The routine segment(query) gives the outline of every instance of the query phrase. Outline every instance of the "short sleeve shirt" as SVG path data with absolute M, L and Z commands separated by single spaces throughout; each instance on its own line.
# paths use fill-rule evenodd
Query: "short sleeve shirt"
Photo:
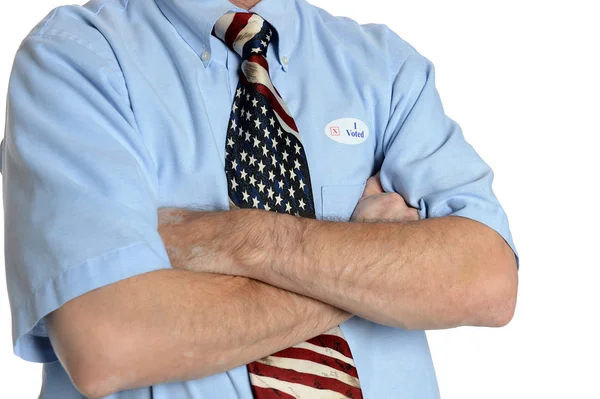
M 157 209 L 164 206 L 197 209 L 226 209 L 229 205 L 225 175 L 225 140 L 241 59 L 210 33 L 215 22 L 225 11 L 243 11 L 226 0 L 92 0 L 82 6 L 61 6 L 51 11 L 23 40 L 15 57 L 8 88 L 6 129 L 1 151 L 5 220 L 5 257 L 15 353 L 26 360 L 45 363 L 42 398 L 81 399 L 55 355 L 44 324 L 44 317 L 68 301 L 95 289 L 138 274 L 171 267 L 157 228 Z M 383 189 L 399 193 L 424 219 L 453 215 L 477 220 L 498 232 L 516 253 L 507 218 L 492 189 L 493 172 L 465 139 L 459 125 L 445 115 L 436 87 L 433 64 L 383 24 L 360 24 L 348 18 L 334 16 L 304 0 L 263 0 L 252 9 L 273 25 L 279 37 L 267 49 L 272 80 L 296 121 L 309 163 L 317 218 L 348 221 L 369 177 L 380 170 Z M 439 393 L 425 332 L 389 328 L 355 316 L 341 325 L 353 353 L 365 398 L 438 398 Z M 252 398 L 246 368 L 242 367 L 198 380 L 146 387 L 114 394 L 111 398 L 132 399 Z

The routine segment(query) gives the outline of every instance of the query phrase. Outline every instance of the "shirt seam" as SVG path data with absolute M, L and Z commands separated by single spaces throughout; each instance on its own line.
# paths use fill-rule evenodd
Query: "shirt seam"
M 76 44 L 84 48 L 98 57 L 115 75 L 120 81 L 123 87 L 124 92 L 118 93 L 124 98 L 126 98 L 129 105 L 128 107 L 131 113 L 135 126 L 133 126 L 138 133 L 141 134 L 137 117 L 131 105 L 131 101 L 129 98 L 129 93 L 125 79 L 121 70 L 115 70 L 110 64 L 113 60 L 104 57 L 86 45 L 74 39 L 71 33 L 60 29 L 53 28 L 50 30 L 60 34 L 56 34 L 47 32 L 43 33 L 40 31 L 25 38 L 24 40 L 31 38 L 43 37 L 45 36 L 65 40 Z M 147 180 L 140 172 L 140 167 L 138 164 L 136 168 L 138 176 L 144 180 Z M 157 166 L 154 158 L 150 156 L 154 170 L 157 170 Z M 158 192 L 154 194 L 158 196 Z M 63 36 L 68 35 L 70 36 Z
M 54 17 L 59 8 L 60 7 L 55 7 L 52 13 L 52 14 L 46 21 L 42 28 L 40 29 L 39 34 L 43 34 L 44 31 L 49 23 Z
M 64 36 L 72 34 L 69 32 L 54 28 L 50 30 L 62 34 L 57 34 L 48 32 L 44 33 L 41 30 L 37 33 L 28 36 L 25 40 L 29 38 L 44 37 L 46 36 L 59 39 L 63 39 L 76 44 L 86 49 L 90 52 L 97 56 L 112 72 L 116 74 L 119 79 L 124 83 L 125 82 L 121 72 L 114 69 L 110 64 L 112 60 L 104 57 L 83 43 L 70 37 Z M 119 94 L 124 95 L 124 92 Z

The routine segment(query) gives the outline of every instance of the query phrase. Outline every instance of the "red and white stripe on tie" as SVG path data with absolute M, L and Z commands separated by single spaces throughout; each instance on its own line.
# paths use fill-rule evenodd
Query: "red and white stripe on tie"
M 286 349 L 252 363 L 248 367 L 252 388 L 256 398 L 266 399 L 277 398 L 316 398 L 339 399 L 346 398 L 363 399 L 357 372 L 350 350 L 339 327 L 335 328 L 319 336 Z
M 266 58 L 266 47 L 242 60 L 242 73 L 240 77 L 245 83 L 252 83 L 259 92 L 266 97 L 274 112 L 283 130 L 295 136 L 300 140 L 297 126 L 288 108 L 277 90 L 272 84 L 269 73 L 269 67 Z M 267 22 L 257 14 L 249 13 L 226 13 L 215 23 L 214 34 L 224 42 L 239 55 L 243 57 L 244 46 L 262 30 Z M 267 36 L 271 39 L 272 34 Z

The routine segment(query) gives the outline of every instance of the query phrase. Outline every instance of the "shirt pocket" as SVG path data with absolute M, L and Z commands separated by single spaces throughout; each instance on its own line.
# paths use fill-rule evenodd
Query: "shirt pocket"
M 367 182 L 362 183 L 338 185 L 325 185 L 321 186 L 322 219 L 349 221 L 356 206 L 363 192 Z

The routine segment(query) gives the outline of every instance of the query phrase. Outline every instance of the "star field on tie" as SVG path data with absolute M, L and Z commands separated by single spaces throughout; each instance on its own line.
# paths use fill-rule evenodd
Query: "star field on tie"
M 230 200 L 239 208 L 255 208 L 313 218 L 315 217 L 313 194 L 306 157 L 297 127 L 284 102 L 270 80 L 269 68 L 266 58 L 267 48 L 275 33 L 272 27 L 258 15 L 249 13 L 238 13 L 234 15 L 225 14 L 217 23 L 214 30 L 215 35 L 223 40 L 242 57 L 242 71 L 232 106 L 227 134 L 225 160 Z
M 262 209 L 304 217 L 315 218 L 313 195 L 307 158 L 298 129 L 290 112 L 271 80 L 266 56 L 269 43 L 277 34 L 271 25 L 256 14 L 230 12 L 220 17 L 213 30 L 213 34 L 222 40 L 241 57 L 240 79 L 235 93 L 228 124 L 225 146 L 225 170 L 231 207 Z M 247 365 L 253 395 L 255 399 L 289 398 L 304 399 L 344 399 L 348 398 L 363 399 L 358 374 L 348 345 L 339 326 L 307 341 L 252 362 Z

